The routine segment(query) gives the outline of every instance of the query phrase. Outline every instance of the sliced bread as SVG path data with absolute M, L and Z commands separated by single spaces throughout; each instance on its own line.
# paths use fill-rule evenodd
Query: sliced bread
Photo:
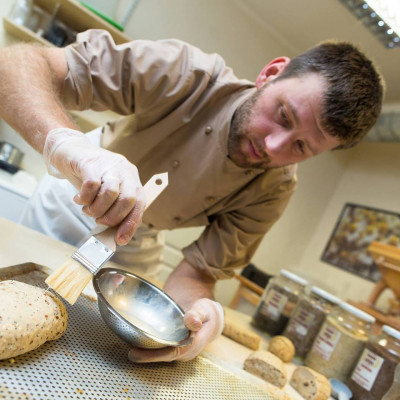
M 281 388 L 286 385 L 287 380 L 287 376 L 283 362 L 279 358 L 273 354 L 267 351 L 263 350 L 259 350 L 249 355 L 245 361 L 243 368 L 247 371 L 276 386 Z

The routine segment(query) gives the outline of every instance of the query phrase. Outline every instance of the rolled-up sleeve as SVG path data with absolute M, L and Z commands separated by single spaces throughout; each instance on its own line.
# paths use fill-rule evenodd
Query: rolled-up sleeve
M 76 42 L 65 48 L 68 67 L 69 71 L 64 83 L 62 94 L 63 101 L 67 108 L 78 110 L 91 109 L 99 111 L 108 109 L 123 115 L 143 113 L 151 113 L 161 118 L 169 113 L 190 95 L 195 95 L 207 86 L 210 73 L 206 71 L 199 77 L 192 73 L 193 52 L 200 51 L 179 40 L 164 40 L 158 41 L 136 40 L 116 46 L 109 32 L 101 30 L 88 30 L 78 35 Z M 203 55 L 209 58 L 216 55 Z
M 296 180 L 295 175 L 291 180 L 279 185 L 279 188 L 268 196 L 244 207 L 228 212 L 216 215 L 197 240 L 183 249 L 183 255 L 189 263 L 215 279 L 227 279 L 233 276 L 235 270 L 247 266 L 265 235 L 283 213 L 296 187 Z

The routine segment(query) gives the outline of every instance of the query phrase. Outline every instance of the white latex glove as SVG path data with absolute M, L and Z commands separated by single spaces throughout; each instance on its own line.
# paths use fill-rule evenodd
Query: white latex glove
M 181 347 L 168 347 L 160 349 L 150 350 L 138 348 L 134 348 L 129 351 L 128 356 L 130 360 L 136 363 L 162 362 L 168 362 L 176 360 L 187 361 L 194 359 L 203 349 L 206 345 L 218 337 L 222 333 L 224 326 L 224 312 L 221 304 L 209 299 L 204 298 L 196 301 L 190 309 L 185 313 L 184 320 L 186 327 L 190 330 L 194 332 L 194 337 L 193 341 L 190 345 Z
M 57 177 L 65 178 L 75 186 L 80 192 L 73 199 L 78 204 L 83 206 L 82 211 L 87 215 L 95 218 L 97 223 L 109 226 L 118 226 L 116 237 L 117 244 L 122 245 L 127 244 L 134 234 L 141 221 L 145 204 L 144 194 L 136 166 L 132 164 L 123 156 L 93 145 L 81 132 L 66 128 L 58 128 L 49 132 L 46 139 L 43 154 L 49 173 Z

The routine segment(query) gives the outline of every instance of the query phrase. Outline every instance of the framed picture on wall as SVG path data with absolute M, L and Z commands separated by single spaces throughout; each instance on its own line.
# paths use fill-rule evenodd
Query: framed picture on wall
M 400 247 L 400 214 L 393 212 L 378 209 L 350 203 L 346 203 L 343 208 L 321 258 L 323 261 L 371 281 L 376 282 L 382 277 L 374 261 L 367 250 L 372 241 L 376 241 L 393 246 Z

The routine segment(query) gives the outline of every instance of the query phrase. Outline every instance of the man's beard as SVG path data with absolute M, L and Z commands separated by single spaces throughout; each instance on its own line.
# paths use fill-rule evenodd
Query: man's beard
M 263 88 L 259 89 L 237 109 L 232 119 L 229 133 L 227 147 L 228 145 L 228 157 L 238 166 L 244 168 L 260 168 L 267 169 L 270 162 L 270 159 L 263 149 L 257 148 L 257 152 L 263 156 L 263 160 L 256 162 L 250 158 L 248 154 L 244 154 L 241 150 L 242 143 L 247 142 L 250 137 L 250 132 L 248 131 L 248 127 L 254 106 L 257 100 L 267 85 L 266 84 Z M 253 142 L 254 145 L 257 145 Z

